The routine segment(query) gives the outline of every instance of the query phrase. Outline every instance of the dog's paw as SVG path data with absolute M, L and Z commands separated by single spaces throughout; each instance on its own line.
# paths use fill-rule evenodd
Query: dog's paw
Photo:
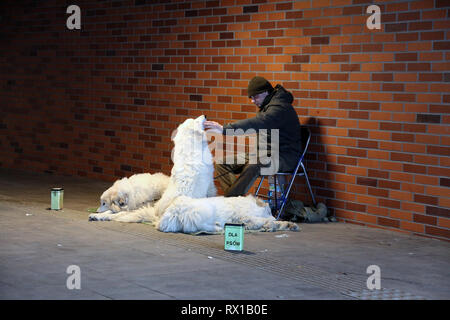
M 277 221 L 278 229 L 279 230 L 285 230 L 294 231 L 298 231 L 299 229 L 298 225 L 292 222 L 288 221 Z
M 119 216 L 113 217 L 110 219 L 113 221 L 119 222 L 132 223 L 137 223 L 142 222 L 142 219 L 140 219 L 136 217 L 128 215 L 121 215 L 123 216 Z
M 89 221 L 110 221 L 111 219 L 110 214 L 96 213 L 94 214 L 90 214 L 89 217 Z
M 290 231 L 299 231 L 300 229 L 298 225 L 292 222 L 288 222 L 288 227 Z

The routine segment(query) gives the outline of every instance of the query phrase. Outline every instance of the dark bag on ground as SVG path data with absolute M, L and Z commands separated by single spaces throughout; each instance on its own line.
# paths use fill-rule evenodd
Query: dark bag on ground
M 291 200 L 289 199 L 286 205 L 283 215 L 283 220 L 289 220 L 293 222 L 304 222 L 306 223 L 323 222 L 333 221 L 328 218 L 328 210 L 324 203 L 320 203 L 315 207 L 304 206 L 303 202 L 298 200 Z

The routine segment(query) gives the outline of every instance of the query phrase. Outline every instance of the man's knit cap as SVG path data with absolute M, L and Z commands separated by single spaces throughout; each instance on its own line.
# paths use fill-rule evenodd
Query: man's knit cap
M 267 80 L 263 77 L 259 76 L 255 76 L 257 77 L 252 78 L 249 83 L 248 86 L 248 96 L 249 98 L 258 94 L 267 91 L 270 95 L 274 89 L 268 80 Z

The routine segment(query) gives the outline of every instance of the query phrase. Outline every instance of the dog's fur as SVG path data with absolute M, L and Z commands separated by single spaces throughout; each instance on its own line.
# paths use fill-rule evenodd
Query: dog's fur
M 114 184 L 103 193 L 100 198 L 100 206 L 97 210 L 97 214 L 90 215 L 90 220 L 96 220 L 97 215 L 102 213 L 102 216 L 109 214 L 114 214 L 120 212 L 130 212 L 148 204 L 154 204 L 155 201 L 159 200 L 166 189 L 169 183 L 170 178 L 162 173 L 156 173 L 154 174 L 146 173 L 132 175 L 130 178 L 125 177 L 114 182 Z
M 169 185 L 159 201 L 155 205 L 155 212 L 156 216 L 161 217 L 167 208 L 175 198 L 182 195 L 194 198 L 214 197 L 217 192 L 214 182 L 214 171 L 213 158 L 210 150 L 208 146 L 208 140 L 204 128 L 205 115 L 194 119 L 187 119 L 179 126 L 173 139 L 175 145 L 172 156 L 174 164 L 171 173 Z
M 251 230 L 273 231 L 282 230 L 298 230 L 298 226 L 292 222 L 276 221 L 272 215 L 268 204 L 259 199 L 251 195 L 244 197 L 218 197 L 195 199 L 185 196 L 181 196 L 174 200 L 164 213 L 159 222 L 157 227 L 160 231 L 167 232 L 175 232 L 192 233 L 200 231 L 213 232 L 220 232 L 223 230 L 225 223 L 244 223 L 246 229 Z
M 143 206 L 135 210 L 131 211 L 123 211 L 116 213 L 111 213 L 111 211 L 107 211 L 102 213 L 91 214 L 89 218 L 90 221 L 114 221 L 132 223 L 148 222 L 153 223 L 155 226 L 159 219 L 155 216 L 155 210 L 152 203 L 148 203 Z

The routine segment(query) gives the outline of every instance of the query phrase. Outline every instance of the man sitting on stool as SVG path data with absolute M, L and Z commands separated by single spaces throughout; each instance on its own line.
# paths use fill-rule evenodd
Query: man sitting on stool
M 292 105 L 293 99 L 292 94 L 285 89 L 279 84 L 274 87 L 263 77 L 257 76 L 250 80 L 248 87 L 248 96 L 251 100 L 259 109 L 255 117 L 234 122 L 223 126 L 214 121 L 204 121 L 205 129 L 209 129 L 220 132 L 224 135 L 231 134 L 236 130 L 240 129 L 245 132 L 249 129 L 254 129 L 257 133 L 262 129 L 266 129 L 269 135 L 267 150 L 273 150 L 270 145 L 270 133 L 272 129 L 279 129 L 279 134 L 278 159 L 274 160 L 278 162 L 274 167 L 278 169 L 273 174 L 279 171 L 293 171 L 296 167 L 301 150 L 301 135 L 299 118 L 295 110 Z M 226 197 L 245 195 L 253 184 L 258 176 L 262 173 L 261 169 L 274 166 L 274 163 L 265 163 L 260 159 L 255 163 L 251 163 L 247 155 L 244 164 L 216 164 L 215 167 L 217 177 Z M 235 178 L 237 173 L 239 177 Z M 272 162 L 274 159 L 271 155 Z

